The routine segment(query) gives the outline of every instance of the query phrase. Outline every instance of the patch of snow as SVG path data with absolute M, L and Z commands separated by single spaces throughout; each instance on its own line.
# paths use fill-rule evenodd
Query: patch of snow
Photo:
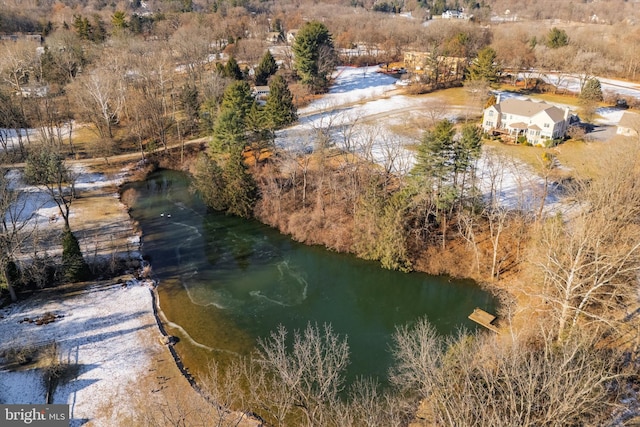
M 152 309 L 152 300 L 148 282 L 137 283 L 133 281 L 124 285 L 96 286 L 72 296 L 49 298 L 33 298 L 1 309 L 0 332 L 0 351 L 14 345 L 56 341 L 62 362 L 77 365 L 77 375 L 57 386 L 53 397 L 54 403 L 71 405 L 71 426 L 79 426 L 90 420 L 94 426 L 113 426 L 113 419 L 122 419 L 133 414 L 134 409 L 128 397 L 128 390 L 149 370 L 151 353 L 159 347 L 146 341 L 144 335 L 156 327 Z M 1 377 L 0 400 L 4 403 L 44 403 L 45 391 L 41 374 L 32 370 L 24 372 L 3 372 Z M 39 327 L 34 323 L 19 322 L 27 317 L 36 318 L 47 312 L 52 312 L 64 316 L 51 323 Z
M 0 128 L 0 143 L 3 149 L 9 150 L 18 147 L 21 139 L 26 139 L 28 135 L 30 138 L 36 135 L 36 129 L 20 129 L 18 133 L 15 129 Z
M 126 174 L 124 171 L 113 176 L 108 176 L 102 173 L 89 172 L 87 167 L 81 164 L 75 164 L 71 166 L 72 173 L 76 176 L 75 185 L 76 189 L 96 189 L 111 186 L 116 186 L 121 185 L 124 181 Z
M 332 77 L 334 78 L 334 83 L 327 94 L 320 99 L 299 110 L 299 114 L 302 115 L 322 111 L 328 108 L 351 103 L 356 103 L 376 98 L 396 89 L 395 85 L 396 79 L 392 77 L 376 71 L 380 68 L 376 65 L 367 67 L 339 67 Z
M 597 108 L 596 113 L 600 118 L 596 119 L 596 123 L 604 125 L 617 125 L 625 111 L 625 110 L 619 108 L 611 107 L 606 107 L 602 108 Z

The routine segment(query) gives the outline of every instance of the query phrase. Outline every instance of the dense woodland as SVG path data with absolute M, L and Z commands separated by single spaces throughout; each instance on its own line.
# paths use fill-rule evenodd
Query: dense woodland
M 162 164 L 191 171 L 195 186 L 211 208 L 244 217 L 255 217 L 301 241 L 379 261 L 386 268 L 474 278 L 501 298 L 500 335 L 460 333 L 453 338 L 440 338 L 426 321 L 398 328 L 393 349 L 396 360 L 385 389 L 369 378 L 345 387 L 344 370 L 348 363 L 348 342 L 327 325 L 311 325 L 304 331 L 277 331 L 259 343 L 254 357 L 225 367 L 211 366 L 211 379 L 202 379 L 200 389 L 214 402 L 205 418 L 189 425 L 234 424 L 234 409 L 257 414 L 269 425 L 347 426 L 444 425 L 620 425 L 638 413 L 638 273 L 640 269 L 640 169 L 637 145 L 612 146 L 611 159 L 602 159 L 601 174 L 586 180 L 577 174 L 564 182 L 564 195 L 573 208 L 565 214 L 544 215 L 544 194 L 540 194 L 535 209 L 504 207 L 496 194 L 488 200 L 480 197 L 476 179 L 483 137 L 473 120 L 457 123 L 437 117 L 425 126 L 415 147 L 416 164 L 409 174 L 399 175 L 390 165 L 401 149 L 389 140 L 386 163 L 375 162 L 355 134 L 378 138 L 377 128 L 358 124 L 312 129 L 313 151 L 277 149 L 274 133 L 297 121 L 297 108 L 328 90 L 332 69 L 341 64 L 357 65 L 401 61 L 406 50 L 429 52 L 432 58 L 463 57 L 469 66 L 454 83 L 484 95 L 519 70 L 550 70 L 582 76 L 584 108 L 611 97 L 593 88 L 594 76 L 638 80 L 640 29 L 636 2 L 421 1 L 275 2 L 185 0 L 116 2 L 92 0 L 54 2 L 3 2 L 0 21 L 0 152 L 4 163 L 25 162 L 26 181 L 45 189 L 56 202 L 64 223 L 61 235 L 62 261 L 47 257 L 34 233 L 27 233 L 17 205 L 21 199 L 4 178 L 0 187 L 0 208 L 5 219 L 0 232 L 0 263 L 3 281 L 13 300 L 19 287 L 48 285 L 54 280 L 78 280 L 96 273 L 95 266 L 86 266 L 68 219 L 75 197 L 73 176 L 66 160 L 137 152 L 149 164 Z M 148 410 L 138 421 L 147 425 L 182 425 L 193 404 L 178 397 Z M 185 156 L 186 141 L 206 136 L 207 148 L 196 156 Z M 448 9 L 462 9 L 474 17 L 469 20 L 430 19 Z M 423 81 L 421 91 L 437 90 L 445 85 L 436 72 Z M 259 104 L 251 93 L 254 85 L 270 87 L 269 95 Z M 486 166 L 498 176 L 509 159 L 496 158 Z M 552 178 L 553 158 L 545 158 L 544 168 Z M 28 261 L 18 256 L 26 245 L 32 255 Z M 298 30 L 294 41 L 286 38 L 290 30 Z M 25 35 L 43 35 L 42 43 Z

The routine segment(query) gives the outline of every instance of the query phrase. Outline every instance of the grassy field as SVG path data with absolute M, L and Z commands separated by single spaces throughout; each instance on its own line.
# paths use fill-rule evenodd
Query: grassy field
M 544 164 L 542 160 L 544 153 L 552 154 L 558 161 L 561 167 L 555 173 L 559 176 L 571 176 L 577 178 L 589 179 L 597 177 L 602 169 L 607 163 L 608 159 L 622 155 L 630 150 L 635 143 L 631 138 L 617 136 L 606 142 L 587 142 L 570 140 L 552 148 L 535 147 L 515 145 L 509 145 L 493 140 L 485 140 L 484 145 L 492 149 L 521 161 L 541 174 Z

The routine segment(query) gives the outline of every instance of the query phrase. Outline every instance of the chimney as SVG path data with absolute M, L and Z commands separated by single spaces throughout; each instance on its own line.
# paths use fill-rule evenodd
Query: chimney
M 496 104 L 499 104 L 501 101 L 501 92 L 498 92 L 496 95 Z

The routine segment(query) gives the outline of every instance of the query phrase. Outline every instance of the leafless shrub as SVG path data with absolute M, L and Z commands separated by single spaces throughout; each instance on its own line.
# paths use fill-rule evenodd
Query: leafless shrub
M 575 126 L 570 126 L 567 133 L 569 137 L 570 138 L 577 141 L 584 141 L 587 133 L 584 128 L 585 127 L 573 125 Z
M 619 370 L 621 353 L 596 346 L 597 336 L 578 334 L 557 346 L 549 344 L 548 337 L 505 337 L 501 340 L 487 335 L 471 335 L 462 332 L 451 338 L 442 338 L 426 320 L 421 320 L 412 328 L 399 328 L 395 336 L 395 355 L 398 362 L 391 379 L 406 396 L 422 402 L 421 411 L 430 425 L 510 426 L 515 425 L 601 425 L 616 406 L 625 373 Z

